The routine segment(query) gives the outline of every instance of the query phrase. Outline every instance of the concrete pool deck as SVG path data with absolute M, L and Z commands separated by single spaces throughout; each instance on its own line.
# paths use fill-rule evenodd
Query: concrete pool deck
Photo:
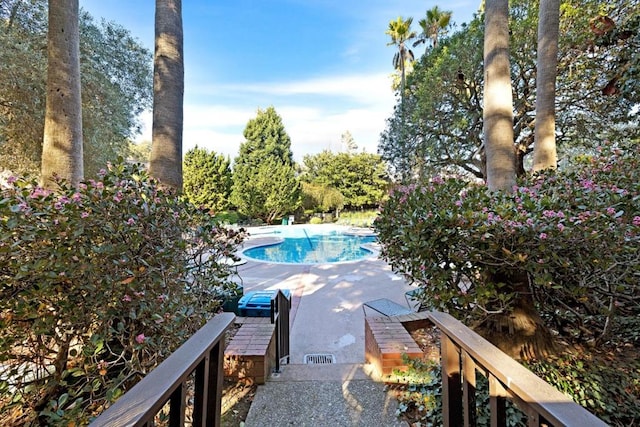
M 328 264 L 283 264 L 260 262 L 244 257 L 245 264 L 238 266 L 238 272 L 242 279 L 245 293 L 253 290 L 272 289 L 290 289 L 292 296 L 290 350 L 290 364 L 282 367 L 281 373 L 272 375 L 266 384 L 259 386 L 246 419 L 246 427 L 310 426 L 314 427 L 353 426 L 403 426 L 407 424 L 396 417 L 397 402 L 386 390 L 384 384 L 372 380 L 370 366 L 365 364 L 365 337 L 363 302 L 384 298 L 406 305 L 404 293 L 412 288 L 401 277 L 394 274 L 386 263 L 378 258 L 376 251 L 371 257 L 356 261 Z M 330 354 L 336 357 L 334 363 L 326 365 L 304 365 L 304 356 L 310 354 Z M 258 234 L 246 241 L 243 248 L 278 242 L 278 237 Z
M 291 328 L 291 364 L 302 364 L 305 354 L 329 353 L 334 355 L 337 363 L 364 363 L 364 315 L 361 303 L 380 298 L 386 298 L 406 306 L 404 293 L 412 288 L 401 277 L 394 274 L 389 266 L 374 255 L 363 260 L 330 264 L 282 264 L 259 262 L 245 257 L 247 263 L 238 267 L 238 273 L 242 278 L 245 293 L 253 290 L 276 289 L 289 289 L 292 295 Z M 269 235 L 262 233 L 253 233 L 244 245 L 244 249 L 258 245 L 278 242 L 278 235 Z

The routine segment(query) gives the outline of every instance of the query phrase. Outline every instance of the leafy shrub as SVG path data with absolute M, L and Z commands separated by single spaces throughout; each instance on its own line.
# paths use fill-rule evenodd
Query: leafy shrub
M 404 372 L 394 371 L 395 376 L 403 383 L 402 392 L 398 394 L 398 408 L 395 415 L 400 416 L 414 412 L 410 417 L 414 425 L 423 425 L 427 427 L 443 426 L 442 389 L 442 376 L 440 364 L 430 360 L 412 359 L 403 354 L 403 361 L 408 369 Z M 482 375 L 476 374 L 476 425 L 481 426 L 490 426 L 490 405 L 489 384 L 487 378 Z M 506 427 L 526 427 L 526 415 L 516 406 L 512 402 L 507 400 L 506 405 Z M 421 424 L 414 424 L 417 420 Z
M 471 184 L 459 179 L 435 178 L 426 183 L 399 187 L 394 190 L 375 224 L 382 245 L 382 256 L 390 262 L 395 270 L 423 287 L 423 296 L 432 307 L 453 312 L 460 318 L 473 314 L 479 317 L 496 310 L 508 310 L 512 297 L 501 292 L 504 283 L 487 281 L 487 277 L 510 277 L 526 272 L 534 295 L 553 327 L 581 327 L 572 331 L 585 341 L 596 338 L 603 342 L 615 331 L 618 318 L 635 317 L 640 311 L 638 303 L 640 274 L 640 204 L 640 180 L 638 176 L 638 148 L 632 146 L 626 151 L 608 145 L 602 155 L 579 158 L 573 169 L 562 174 L 546 173 L 521 181 L 512 194 L 487 192 L 484 186 Z M 623 339 L 622 331 L 618 330 L 617 338 Z M 592 331 L 586 336 L 584 329 Z
M 605 143 L 596 154 L 579 156 L 563 173 L 547 172 L 521 180 L 512 193 L 487 193 L 485 186 L 468 183 L 458 178 L 433 178 L 427 182 L 395 187 L 375 224 L 382 247 L 381 254 L 395 270 L 421 286 L 423 305 L 448 312 L 468 322 L 486 319 L 494 313 L 509 313 L 517 295 L 505 292 L 507 282 L 491 279 L 524 276 L 528 279 L 528 288 L 547 326 L 562 335 L 563 339 L 590 346 L 627 344 L 638 347 L 638 334 L 629 329 L 640 315 L 640 181 L 640 148 L 636 143 L 625 146 Z M 640 416 L 636 409 L 633 413 L 622 415 L 631 418 Z
M 309 221 L 309 224 L 315 225 L 318 224 L 322 224 L 323 221 L 322 218 L 313 216 Z
M 575 401 L 600 417 L 610 425 L 621 426 L 630 426 L 637 422 L 640 405 L 640 362 L 636 356 L 627 354 L 623 360 L 612 354 L 602 354 L 588 355 L 581 354 L 566 354 L 550 360 L 538 360 L 527 363 L 528 368 L 563 392 L 573 397 Z
M 90 180 L 74 188 L 62 180 L 56 192 L 47 191 L 26 180 L 11 180 L 10 188 L 4 189 L 0 203 L 0 330 L 0 425 L 36 424 L 38 416 L 43 424 L 84 424 L 114 401 L 180 345 L 218 310 L 219 295 L 232 286 L 229 267 L 218 260 L 232 256 L 244 233 L 219 228 L 209 215 L 160 188 L 141 167 L 118 164 L 101 173 L 98 181 Z
M 378 210 L 364 210 L 362 211 L 355 211 L 341 212 L 337 223 L 341 225 L 346 225 L 356 227 L 371 227 L 378 215 Z
M 418 421 L 426 426 L 439 426 L 443 425 L 442 408 L 442 392 L 441 369 L 439 364 L 433 361 L 410 358 L 403 354 L 402 359 L 407 368 L 406 371 L 394 371 L 394 376 L 402 383 L 401 392 L 397 395 L 398 405 L 396 416 L 401 416 L 412 412 L 416 414 L 411 416 L 412 421 Z
M 225 211 L 218 213 L 215 215 L 215 219 L 219 222 L 223 224 L 238 224 L 240 220 L 240 215 L 235 211 Z

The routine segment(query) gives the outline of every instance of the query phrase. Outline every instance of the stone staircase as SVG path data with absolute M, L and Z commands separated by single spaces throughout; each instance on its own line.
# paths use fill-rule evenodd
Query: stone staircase
M 296 364 L 283 366 L 281 373 L 272 374 L 264 385 L 259 386 L 245 423 L 246 427 L 309 426 L 315 427 L 332 426 L 377 426 L 382 427 L 407 426 L 395 417 L 397 402 L 385 390 L 384 383 L 372 380 L 372 369 L 371 365 L 355 364 Z

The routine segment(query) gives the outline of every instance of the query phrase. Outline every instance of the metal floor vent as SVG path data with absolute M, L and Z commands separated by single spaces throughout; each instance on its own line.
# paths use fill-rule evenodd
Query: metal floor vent
M 336 357 L 332 354 L 308 354 L 304 356 L 304 364 L 331 364 L 336 363 Z

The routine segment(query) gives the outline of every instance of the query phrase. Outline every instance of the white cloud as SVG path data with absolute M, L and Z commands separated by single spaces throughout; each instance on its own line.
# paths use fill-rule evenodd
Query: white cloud
M 238 154 L 240 144 L 245 140 L 242 134 L 247 122 L 256 115 L 257 108 L 273 105 L 282 118 L 286 129 L 291 138 L 294 158 L 300 162 L 304 155 L 318 153 L 325 149 L 340 150 L 341 134 L 349 130 L 360 148 L 370 152 L 376 152 L 380 132 L 384 129 L 386 118 L 390 116 L 395 101 L 390 86 L 390 76 L 378 73 L 373 74 L 321 77 L 299 81 L 250 84 L 218 85 L 196 88 L 197 102 L 190 100 L 191 96 L 185 96 L 183 144 L 183 153 L 197 145 L 233 158 Z M 147 125 L 142 139 L 150 139 L 151 120 L 150 113 L 144 120 Z M 270 99 L 269 103 L 260 105 L 259 100 Z

